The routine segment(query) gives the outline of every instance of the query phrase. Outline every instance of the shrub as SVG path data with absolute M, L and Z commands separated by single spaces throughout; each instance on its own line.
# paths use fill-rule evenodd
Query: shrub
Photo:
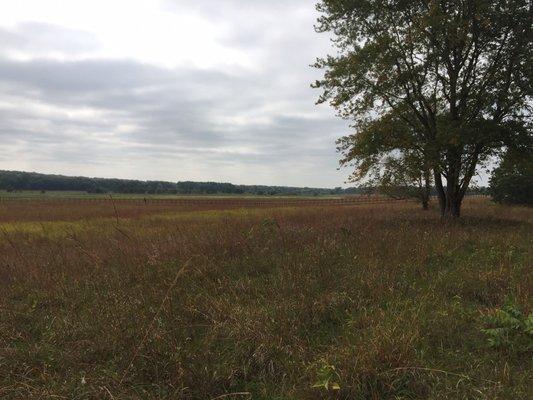
M 499 167 L 495 169 L 491 178 L 489 192 L 495 202 L 507 204 L 514 204 L 533 205 L 533 158 L 530 152 L 520 156 L 511 153 L 507 153 L 503 159 Z
M 533 350 L 533 312 L 526 317 L 519 308 L 512 302 L 508 301 L 502 308 L 494 311 L 490 314 L 484 317 L 484 322 L 489 326 L 481 331 L 488 337 L 489 346 L 496 348 L 513 350 L 519 352 L 525 352 Z

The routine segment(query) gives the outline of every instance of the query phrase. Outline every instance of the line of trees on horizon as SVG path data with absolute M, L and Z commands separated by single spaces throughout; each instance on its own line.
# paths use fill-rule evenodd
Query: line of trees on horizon
M 236 185 L 231 183 L 182 181 L 177 182 L 159 181 L 149 181 L 109 178 L 74 177 L 68 176 L 18 171 L 0 171 L 0 190 L 9 192 L 22 191 L 61 191 L 84 192 L 91 194 L 119 193 L 124 194 L 160 194 L 193 195 L 267 195 L 304 196 L 340 195 L 369 195 L 376 194 L 398 199 L 414 198 L 423 203 L 429 200 L 429 196 L 437 196 L 437 189 L 432 187 L 422 190 L 418 187 L 409 185 L 379 186 L 371 182 L 355 187 L 344 188 L 340 187 L 332 188 L 322 188 L 300 187 L 257 185 Z M 488 194 L 488 187 L 471 187 L 468 194 Z
M 350 195 L 368 193 L 368 188 L 357 187 L 345 188 L 338 187 L 334 188 L 318 188 L 260 185 L 238 185 L 230 183 L 182 181 L 178 182 L 158 181 L 147 181 L 123 179 L 103 178 L 77 177 L 17 171 L 0 171 L 0 190 L 11 191 L 76 191 L 96 194 L 109 193 L 142 194 L 195 194 L 202 195 L 207 194 L 262 195 L 312 196 L 323 195 Z

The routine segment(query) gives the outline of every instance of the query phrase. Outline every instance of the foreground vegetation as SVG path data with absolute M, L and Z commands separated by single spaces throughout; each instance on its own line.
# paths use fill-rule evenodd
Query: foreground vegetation
M 65 398 L 74 399 L 475 399 L 527 399 L 533 378 L 531 338 L 532 285 L 533 209 L 497 206 L 481 200 L 466 202 L 463 219 L 441 224 L 436 209 L 425 212 L 410 203 L 336 207 L 218 210 L 118 210 L 119 221 L 97 204 L 83 215 L 80 205 L 46 205 L 51 209 L 32 222 L 21 208 L 0 214 L 0 398 L 9 399 Z M 17 222 L 16 213 L 27 216 Z

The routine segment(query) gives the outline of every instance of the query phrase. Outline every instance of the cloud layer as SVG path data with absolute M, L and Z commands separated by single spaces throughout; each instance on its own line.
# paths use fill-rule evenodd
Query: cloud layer
M 328 108 L 314 105 L 317 95 L 308 85 L 321 74 L 308 66 L 317 57 L 330 51 L 328 40 L 312 31 L 316 16 L 312 1 L 278 1 L 222 0 L 215 3 L 206 0 L 144 1 L 123 3 L 123 8 L 105 9 L 105 2 L 95 1 L 84 20 L 77 9 L 54 8 L 56 1 L 35 1 L 37 7 L 49 2 L 46 17 L 11 9 L 11 20 L 0 19 L 0 169 L 19 169 L 75 175 L 108 176 L 145 179 L 229 181 L 248 184 L 275 184 L 330 187 L 342 184 L 346 174 L 338 171 L 334 139 L 348 131 L 346 122 L 336 119 Z M 114 29 L 106 23 L 113 15 L 101 22 L 91 20 L 103 10 L 116 13 Z

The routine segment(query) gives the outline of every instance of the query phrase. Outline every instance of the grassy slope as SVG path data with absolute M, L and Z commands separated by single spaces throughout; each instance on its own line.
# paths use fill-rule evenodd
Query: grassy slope
M 121 221 L 117 228 L 112 218 L 39 224 L 40 229 L 27 229 L 28 223 L 3 225 L 0 234 L 0 397 L 7 399 L 66 397 L 71 398 L 157 399 L 208 399 L 228 393 L 249 392 L 254 399 L 527 399 L 528 384 L 533 379 L 531 356 L 512 347 L 490 349 L 482 332 L 484 315 L 501 306 L 509 297 L 527 313 L 531 311 L 533 228 L 533 209 L 507 208 L 477 202 L 466 207 L 463 220 L 442 227 L 434 212 L 424 213 L 411 204 L 344 207 L 195 212 L 149 216 Z M 342 388 L 332 392 L 311 387 L 328 377 Z M 244 394 L 224 398 L 251 398 Z

